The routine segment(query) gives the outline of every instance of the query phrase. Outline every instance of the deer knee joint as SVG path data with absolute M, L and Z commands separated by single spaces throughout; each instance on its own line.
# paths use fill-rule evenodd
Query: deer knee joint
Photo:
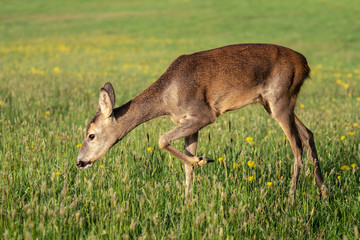
M 169 144 L 170 143 L 164 135 L 160 137 L 159 141 L 158 145 L 159 143 L 159 147 L 163 149 L 167 147 Z

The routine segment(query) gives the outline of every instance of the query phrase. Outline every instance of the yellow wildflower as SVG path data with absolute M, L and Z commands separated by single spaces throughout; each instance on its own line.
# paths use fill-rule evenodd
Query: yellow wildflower
M 354 123 L 353 126 L 356 127 L 358 126 L 358 123 Z M 1 106 L 1 101 L 0 104 Z
M 345 136 L 341 136 L 340 139 L 342 142 L 345 138 Z
M 256 166 L 254 161 L 250 160 L 247 162 L 247 163 L 250 168 L 255 168 Z
M 60 68 L 57 66 L 53 68 L 53 72 L 57 73 L 60 72 Z
M 54 174 L 58 176 L 62 174 L 63 173 L 57 172 Z
M 349 78 L 351 78 L 353 76 L 352 73 L 348 73 L 347 76 Z
M 270 186 L 274 183 L 270 182 L 267 182 L 266 185 L 268 186 Z
M 351 168 L 347 165 L 345 165 L 341 167 L 341 170 L 349 170 Z
M 49 115 L 50 113 L 50 111 L 46 111 L 45 114 L 45 115 Z
M 351 136 L 355 134 L 354 132 L 349 132 L 346 134 Z
M 152 150 L 151 146 L 150 148 L 149 146 L 147 149 L 148 152 L 151 152 Z
M 220 162 L 222 162 L 224 160 L 223 157 L 219 157 L 217 160 Z
M 360 97 L 357 97 L 357 101 L 360 101 Z
M 79 148 L 83 145 L 81 144 L 79 144 L 75 147 Z
M 105 166 L 102 164 L 101 163 L 100 168 L 103 168 Z
M 252 137 L 247 137 L 245 140 L 248 142 L 252 143 L 253 139 Z
M 235 163 L 233 165 L 234 170 L 235 169 L 239 168 L 240 165 Z
M 300 108 L 304 108 L 305 107 L 302 103 L 300 106 Z
M 340 174 L 338 177 L 337 175 L 338 180 L 342 179 L 341 178 Z
M 354 163 L 350 165 L 352 166 L 350 167 L 355 168 L 356 166 L 356 164 Z
M 0 101 L 0 105 L 2 105 L 2 101 Z
M 248 179 L 248 181 L 253 181 L 254 180 L 254 176 L 249 176 Z

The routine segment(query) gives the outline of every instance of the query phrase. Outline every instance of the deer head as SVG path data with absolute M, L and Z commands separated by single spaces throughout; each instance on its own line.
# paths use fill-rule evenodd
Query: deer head
M 111 84 L 108 81 L 100 91 L 98 110 L 87 126 L 85 138 L 82 144 L 77 160 L 76 164 L 78 168 L 85 169 L 93 165 L 93 163 L 104 155 L 117 141 L 117 137 L 114 133 L 116 122 L 116 120 L 113 112 L 113 108 L 115 104 L 115 95 L 114 90 Z

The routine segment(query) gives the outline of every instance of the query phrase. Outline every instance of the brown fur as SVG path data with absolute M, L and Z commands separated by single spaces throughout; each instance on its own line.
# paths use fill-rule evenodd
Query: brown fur
M 302 164 L 302 145 L 307 146 L 315 168 L 316 181 L 324 197 L 329 194 L 323 180 L 312 134 L 300 121 L 295 115 L 294 110 L 297 96 L 304 81 L 309 75 L 310 69 L 304 56 L 288 48 L 269 44 L 238 44 L 181 56 L 174 60 L 163 75 L 158 80 L 132 100 L 120 107 L 114 109 L 110 117 L 113 118 L 113 122 L 107 121 L 106 129 L 111 127 L 110 136 L 103 138 L 112 140 L 103 145 L 110 146 L 120 140 L 135 127 L 144 122 L 159 116 L 168 115 L 178 126 L 160 137 L 159 146 L 181 160 L 186 164 L 186 197 L 190 192 L 190 188 L 194 166 L 204 165 L 211 160 L 207 158 L 195 156 L 196 152 L 198 131 L 209 124 L 215 121 L 216 117 L 228 111 L 238 109 L 252 103 L 260 103 L 275 120 L 279 122 L 290 142 L 295 158 L 293 177 L 290 190 L 291 200 L 294 201 L 299 172 Z M 103 89 L 103 98 L 99 100 L 99 110 L 96 117 L 89 123 L 101 124 L 96 121 L 101 113 L 101 107 L 107 112 L 107 106 L 115 104 L 115 95 L 111 83 L 106 83 Z M 185 136 L 185 154 L 172 147 L 169 143 Z M 78 158 L 78 162 L 94 161 L 84 148 Z M 96 131 L 103 133 L 98 127 Z

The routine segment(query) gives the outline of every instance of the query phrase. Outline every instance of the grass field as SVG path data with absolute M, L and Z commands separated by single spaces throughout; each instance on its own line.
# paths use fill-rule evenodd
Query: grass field
M 360 21 L 358 16 L 360 6 L 356 0 L 254 1 L 177 0 L 167 1 L 50 1 L 0 0 L 0 231 L 2 239 L 271 239 L 359 239 L 360 215 Z M 80 172 L 75 165 L 79 147 L 83 139 L 86 125 L 96 111 L 99 89 L 109 80 L 115 88 L 117 105 L 124 103 L 138 94 L 160 76 L 178 55 L 235 43 L 268 42 L 287 46 L 306 55 L 312 69 L 311 78 L 305 82 L 299 97 L 296 112 L 302 120 L 314 133 L 322 169 L 330 194 L 328 202 L 320 201 L 313 175 L 313 168 L 306 154 L 297 191 L 297 204 L 292 208 L 288 203 L 293 154 L 283 132 L 261 107 L 254 105 L 219 117 L 216 123 L 200 131 L 198 153 L 216 159 L 215 163 L 196 169 L 192 199 L 188 205 L 184 205 L 184 168 L 182 163 L 159 148 L 157 144 L 160 135 L 175 126 L 167 117 L 158 118 L 139 126 L 120 142 L 90 169 Z M 176 141 L 173 145 L 181 150 L 184 141 Z

